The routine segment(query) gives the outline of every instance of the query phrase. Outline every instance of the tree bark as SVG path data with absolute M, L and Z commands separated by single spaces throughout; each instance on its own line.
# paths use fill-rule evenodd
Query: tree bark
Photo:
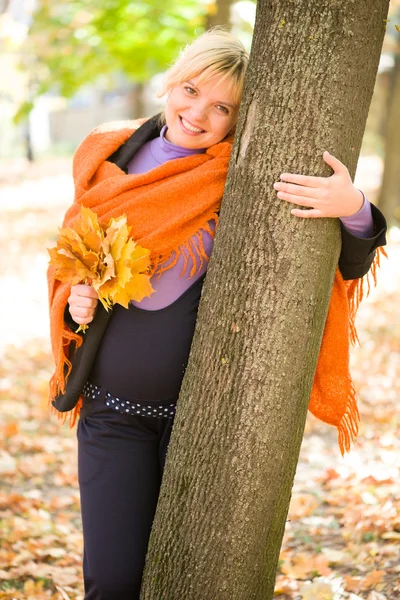
M 182 386 L 157 509 L 150 540 L 140 600 L 267 600 L 273 597 L 275 575 L 306 416 L 308 402 L 340 246 L 338 220 L 301 220 L 290 215 L 290 205 L 277 199 L 272 186 L 283 171 L 317 175 L 329 175 L 320 155 L 326 149 L 343 161 L 354 174 L 378 65 L 389 0 L 262 0 L 258 3 L 253 45 L 217 235 L 202 296 L 189 363 Z
M 392 78 L 391 90 L 389 93 L 389 102 L 386 127 L 385 130 L 385 157 L 383 178 L 378 201 L 379 206 L 390 224 L 400 224 L 400 181 L 399 176 L 400 154 L 400 43 L 399 41 Z

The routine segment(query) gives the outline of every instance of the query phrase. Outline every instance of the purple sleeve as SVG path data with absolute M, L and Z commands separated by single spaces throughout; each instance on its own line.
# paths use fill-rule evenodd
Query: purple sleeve
M 364 201 L 363 205 L 359 211 L 353 215 L 346 217 L 342 217 L 340 220 L 348 232 L 360 238 L 369 238 L 373 237 L 374 228 L 370 202 L 363 193 Z

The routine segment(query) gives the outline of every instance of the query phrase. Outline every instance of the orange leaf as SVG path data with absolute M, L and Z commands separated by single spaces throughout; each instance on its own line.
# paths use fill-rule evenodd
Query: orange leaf
M 363 589 L 367 589 L 372 587 L 381 582 L 383 578 L 385 572 L 382 570 L 374 570 L 366 576 L 362 583 L 363 587 Z
M 19 427 L 17 423 L 13 422 L 12 423 L 5 424 L 3 429 L 4 437 L 8 438 L 13 436 L 19 433 Z
M 346 591 L 357 593 L 361 590 L 361 579 L 362 578 L 358 577 L 345 576 L 344 579 L 345 581 Z
M 318 506 L 319 506 L 320 502 L 315 496 L 311 494 L 300 493 L 294 495 L 291 500 L 289 510 L 289 519 L 300 519 L 305 517 L 311 515 Z

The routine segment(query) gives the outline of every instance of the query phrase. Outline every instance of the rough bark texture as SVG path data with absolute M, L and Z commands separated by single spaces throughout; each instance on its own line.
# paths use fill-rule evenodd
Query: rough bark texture
M 307 408 L 340 242 L 337 220 L 302 220 L 292 217 L 287 203 L 277 200 L 272 185 L 283 171 L 328 175 L 320 154 L 327 148 L 354 173 L 374 83 L 384 31 L 388 0 L 265 0 L 259 2 L 252 52 L 221 216 L 220 225 L 202 297 L 190 359 L 182 387 L 159 502 L 151 535 L 141 600 L 263 600 L 272 599 L 277 563 L 303 431 Z
M 379 199 L 379 206 L 387 218 L 390 224 L 400 224 L 400 179 L 399 175 L 400 159 L 400 40 L 398 46 L 398 52 L 395 63 L 394 71 L 392 75 L 392 88 L 390 92 L 385 139 L 385 158 L 383 179 Z

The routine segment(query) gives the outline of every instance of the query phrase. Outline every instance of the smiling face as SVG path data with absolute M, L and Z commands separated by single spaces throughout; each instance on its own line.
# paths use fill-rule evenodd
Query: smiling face
M 224 139 L 236 123 L 239 110 L 234 87 L 221 79 L 216 75 L 202 82 L 198 76 L 171 87 L 165 111 L 165 117 L 167 126 L 166 139 L 172 143 L 190 149 L 201 149 L 208 148 Z

